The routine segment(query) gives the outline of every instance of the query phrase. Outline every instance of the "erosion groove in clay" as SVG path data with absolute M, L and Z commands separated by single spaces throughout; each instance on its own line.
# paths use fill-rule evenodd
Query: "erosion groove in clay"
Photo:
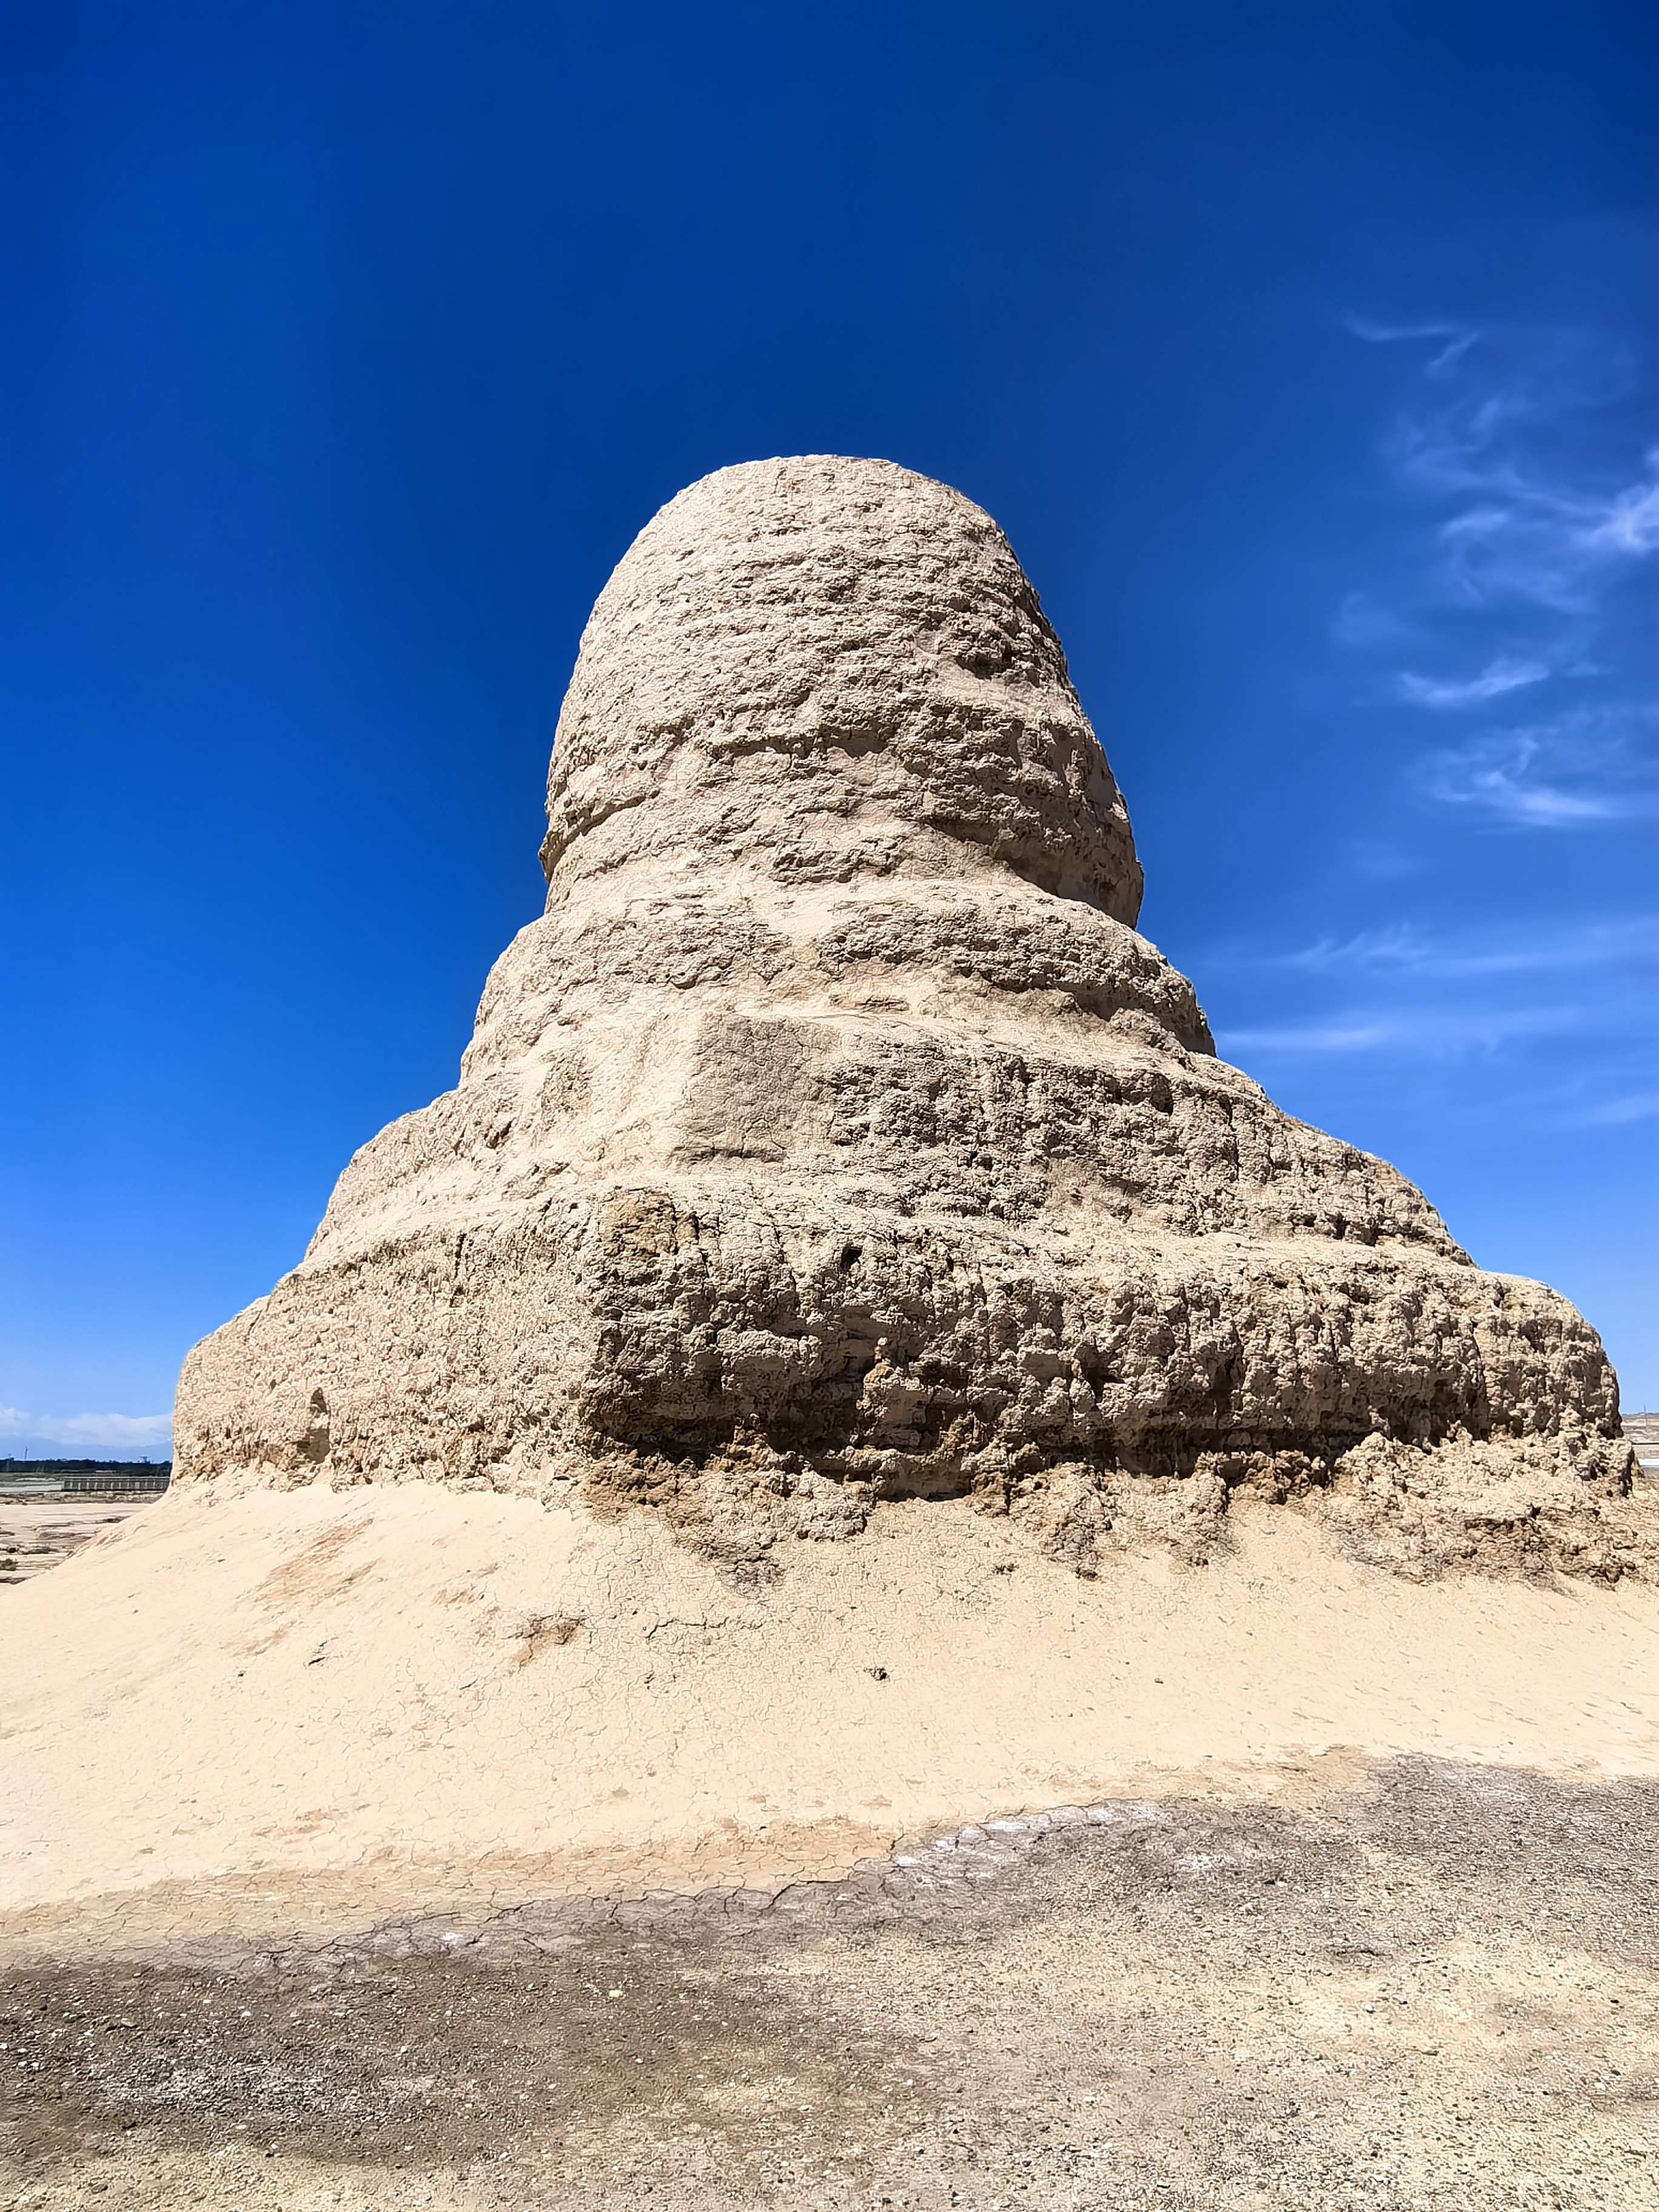
M 957 493 L 884 462 L 806 457 L 724 469 L 674 499 L 640 534 L 595 605 L 560 720 L 550 781 L 546 908 L 495 963 L 456 1091 L 392 1124 L 350 1161 L 301 1267 L 191 1353 L 178 1395 L 179 1480 L 281 1483 L 425 1479 L 651 1510 L 750 1576 L 769 1572 L 784 1536 L 856 1537 L 886 1498 L 967 1494 L 1081 1571 L 1154 1534 L 1198 1556 L 1224 1537 L 1230 1495 L 1305 1501 L 1362 1556 L 1418 1574 L 1458 1564 L 1617 1576 L 1652 1554 L 1618 1428 L 1617 1385 L 1593 1329 L 1548 1289 L 1474 1268 L 1422 1196 L 1385 1164 L 1292 1120 L 1218 1058 L 1191 988 L 1134 929 L 1142 881 L 1122 801 L 1031 587 L 995 524 Z

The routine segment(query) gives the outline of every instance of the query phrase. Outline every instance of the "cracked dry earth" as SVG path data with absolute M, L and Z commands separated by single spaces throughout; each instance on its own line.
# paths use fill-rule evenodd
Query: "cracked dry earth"
M 1566 1784 L 1518 1771 L 1402 1759 L 1352 1774 L 1340 1792 L 1250 1802 L 1118 1801 L 1043 1827 L 1014 1824 L 929 1839 L 836 1882 L 602 1907 L 527 1906 L 482 1923 L 394 1923 L 326 1948 L 10 1972 L 0 1985 L 5 2088 L 0 2202 L 21 2207 L 544 2207 L 957 2206 L 981 2212 L 1052 2206 L 1651 2206 L 1659 2174 L 1659 2025 L 1656 1958 L 1659 1786 L 1650 1781 Z

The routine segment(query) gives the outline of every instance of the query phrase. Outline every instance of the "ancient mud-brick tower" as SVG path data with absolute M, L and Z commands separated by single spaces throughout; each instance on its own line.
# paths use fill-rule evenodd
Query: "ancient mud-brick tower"
M 1613 1378 L 1593 1330 L 1547 1289 L 1479 1271 L 1418 1192 L 1387 1165 L 1287 1117 L 1215 1053 L 1191 988 L 1134 929 L 1142 883 L 1124 805 L 1032 588 L 993 520 L 954 490 L 882 461 L 806 457 L 726 468 L 684 491 L 648 523 L 596 604 L 560 719 L 550 779 L 546 908 L 495 964 L 457 1089 L 386 1128 L 349 1162 L 301 1267 L 191 1353 L 178 1394 L 178 1469 L 188 1481 L 434 1480 L 660 1512 L 688 1539 L 752 1562 L 787 1534 L 854 1537 L 887 1499 L 958 1496 L 1024 1518 L 1042 1547 L 1084 1568 L 1152 1522 L 1199 1542 L 1237 1492 L 1346 1501 L 1346 1524 L 1394 1558 L 1436 1559 L 1549 1525 L 1556 1538 L 1626 1485 Z M 1453 1502 L 1521 1483 L 1521 1505 L 1452 1511 Z

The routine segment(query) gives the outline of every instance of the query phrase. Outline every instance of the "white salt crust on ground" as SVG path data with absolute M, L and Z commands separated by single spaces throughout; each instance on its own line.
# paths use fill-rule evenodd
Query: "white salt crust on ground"
M 1295 1509 L 1245 1508 L 1231 1524 L 1236 1547 L 1206 1567 L 1183 1567 L 1158 1549 L 1083 1581 L 960 1502 L 896 1504 L 857 1545 L 793 1544 L 772 1588 L 746 1595 L 638 1513 L 613 1523 L 516 1499 L 418 1483 L 368 1490 L 176 1493 L 0 1606 L 0 1948 L 97 1945 L 224 1929 L 345 1927 L 420 1903 L 462 1905 L 826 1875 L 929 1827 L 1136 1790 L 1309 1796 L 1352 1784 L 1356 1759 L 1406 1753 L 1590 1777 L 1659 1774 L 1659 1591 L 1644 1586 L 1546 1588 L 1463 1577 L 1420 1587 L 1340 1559 Z

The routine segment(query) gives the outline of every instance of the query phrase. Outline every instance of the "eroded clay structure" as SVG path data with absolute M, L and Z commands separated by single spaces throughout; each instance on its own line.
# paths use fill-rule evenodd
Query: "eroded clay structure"
M 596 604 L 563 707 L 549 782 L 546 907 L 495 965 L 456 1090 L 388 1127 L 349 1162 L 301 1266 L 190 1354 L 178 1396 L 178 1474 L 185 1481 L 439 1480 L 663 1513 L 687 1539 L 755 1563 L 787 1536 L 855 1537 L 888 1498 L 957 1496 L 1025 1519 L 1039 1547 L 1080 1568 L 1152 1529 L 1201 1551 L 1236 1495 L 1307 1498 L 1394 1564 L 1539 1557 L 1612 1572 L 1632 1553 L 1606 1514 L 1630 1487 L 1613 1376 L 1593 1329 L 1548 1289 L 1475 1268 L 1419 1194 L 1386 1164 L 1288 1117 L 1216 1053 L 1191 987 L 1135 929 L 1142 884 L 1124 805 L 1036 595 L 994 521 L 957 492 L 884 462 L 809 456 L 727 468 L 684 491 L 640 533 Z

